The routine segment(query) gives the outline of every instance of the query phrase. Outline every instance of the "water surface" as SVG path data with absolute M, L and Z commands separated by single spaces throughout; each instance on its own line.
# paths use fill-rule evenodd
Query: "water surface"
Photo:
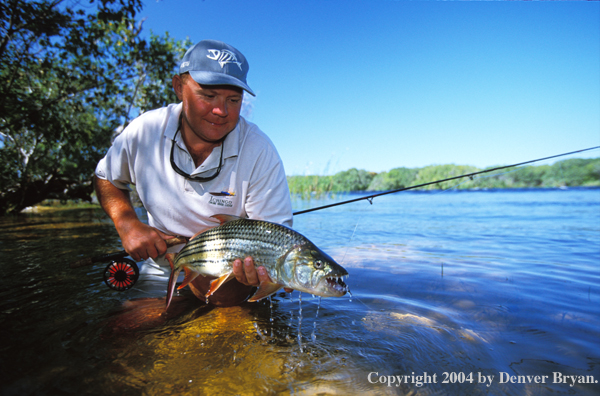
M 600 193 L 598 189 L 434 192 L 407 192 L 376 198 L 371 205 L 366 201 L 296 216 L 294 227 L 348 268 L 352 297 L 320 300 L 304 293 L 279 294 L 269 301 L 228 308 L 208 307 L 184 290 L 167 316 L 163 312 L 165 292 L 130 291 L 121 293 L 109 290 L 102 281 L 103 264 L 69 270 L 71 260 L 121 249 L 117 234 L 101 211 L 91 209 L 32 213 L 16 218 L 0 219 L 0 264 L 3 270 L 0 292 L 0 393 L 8 395 L 47 394 L 194 395 L 221 394 L 470 394 L 523 395 L 568 394 L 591 395 L 600 393 L 599 383 L 572 383 L 567 378 L 600 381 Z M 298 210 L 352 197 L 336 197 L 323 200 L 293 201 Z

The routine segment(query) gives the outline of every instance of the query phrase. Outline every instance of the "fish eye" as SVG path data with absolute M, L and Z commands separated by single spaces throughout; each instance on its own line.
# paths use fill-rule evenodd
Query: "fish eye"
M 324 265 L 322 261 L 320 260 L 316 260 L 314 263 L 314 267 L 317 269 L 319 269 L 323 268 L 323 264 Z

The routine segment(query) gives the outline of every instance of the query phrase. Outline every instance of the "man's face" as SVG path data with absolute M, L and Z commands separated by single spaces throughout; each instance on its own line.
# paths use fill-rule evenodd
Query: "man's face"
M 235 128 L 239 119 L 243 96 L 243 90 L 234 86 L 220 85 L 200 85 L 189 76 L 183 77 L 176 75 L 173 80 L 173 86 L 178 97 L 183 103 L 183 131 L 191 144 L 198 142 L 197 137 L 204 142 L 215 143 L 222 139 Z

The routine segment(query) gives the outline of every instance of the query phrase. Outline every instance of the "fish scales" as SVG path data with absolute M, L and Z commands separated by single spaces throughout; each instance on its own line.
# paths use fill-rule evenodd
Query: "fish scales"
M 220 227 L 211 229 L 192 239 L 188 245 L 177 257 L 176 262 L 183 261 L 193 261 L 197 265 L 212 263 L 216 264 L 229 265 L 237 258 L 242 258 L 251 255 L 257 265 L 273 266 L 281 256 L 294 245 L 309 242 L 299 234 L 294 235 L 289 229 L 272 223 L 262 222 L 255 224 L 242 221 L 230 221 Z
M 196 235 L 188 243 L 176 256 L 167 256 L 172 264 L 173 271 L 170 278 L 167 299 L 168 308 L 175 286 L 177 276 L 182 269 L 186 269 L 186 277 L 179 288 L 184 287 L 199 275 L 217 277 L 211 284 L 211 288 L 206 295 L 208 299 L 222 284 L 234 278 L 232 271 L 233 260 L 252 257 L 256 266 L 264 266 L 273 282 L 261 282 L 257 292 L 249 301 L 257 301 L 275 292 L 282 287 L 286 287 L 323 296 L 341 296 L 347 292 L 347 287 L 341 279 L 348 275 L 347 271 L 305 237 L 292 229 L 278 224 L 259 220 L 244 219 L 228 215 L 216 215 L 215 218 L 221 221 L 221 225 Z

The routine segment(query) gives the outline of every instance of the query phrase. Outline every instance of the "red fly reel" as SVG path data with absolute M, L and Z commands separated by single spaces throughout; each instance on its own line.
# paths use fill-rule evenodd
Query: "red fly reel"
M 126 258 L 122 258 L 115 261 L 112 261 L 106 268 L 104 272 L 104 281 L 110 289 L 120 291 L 124 291 L 130 289 L 135 284 L 139 277 L 139 269 L 135 261 Z

